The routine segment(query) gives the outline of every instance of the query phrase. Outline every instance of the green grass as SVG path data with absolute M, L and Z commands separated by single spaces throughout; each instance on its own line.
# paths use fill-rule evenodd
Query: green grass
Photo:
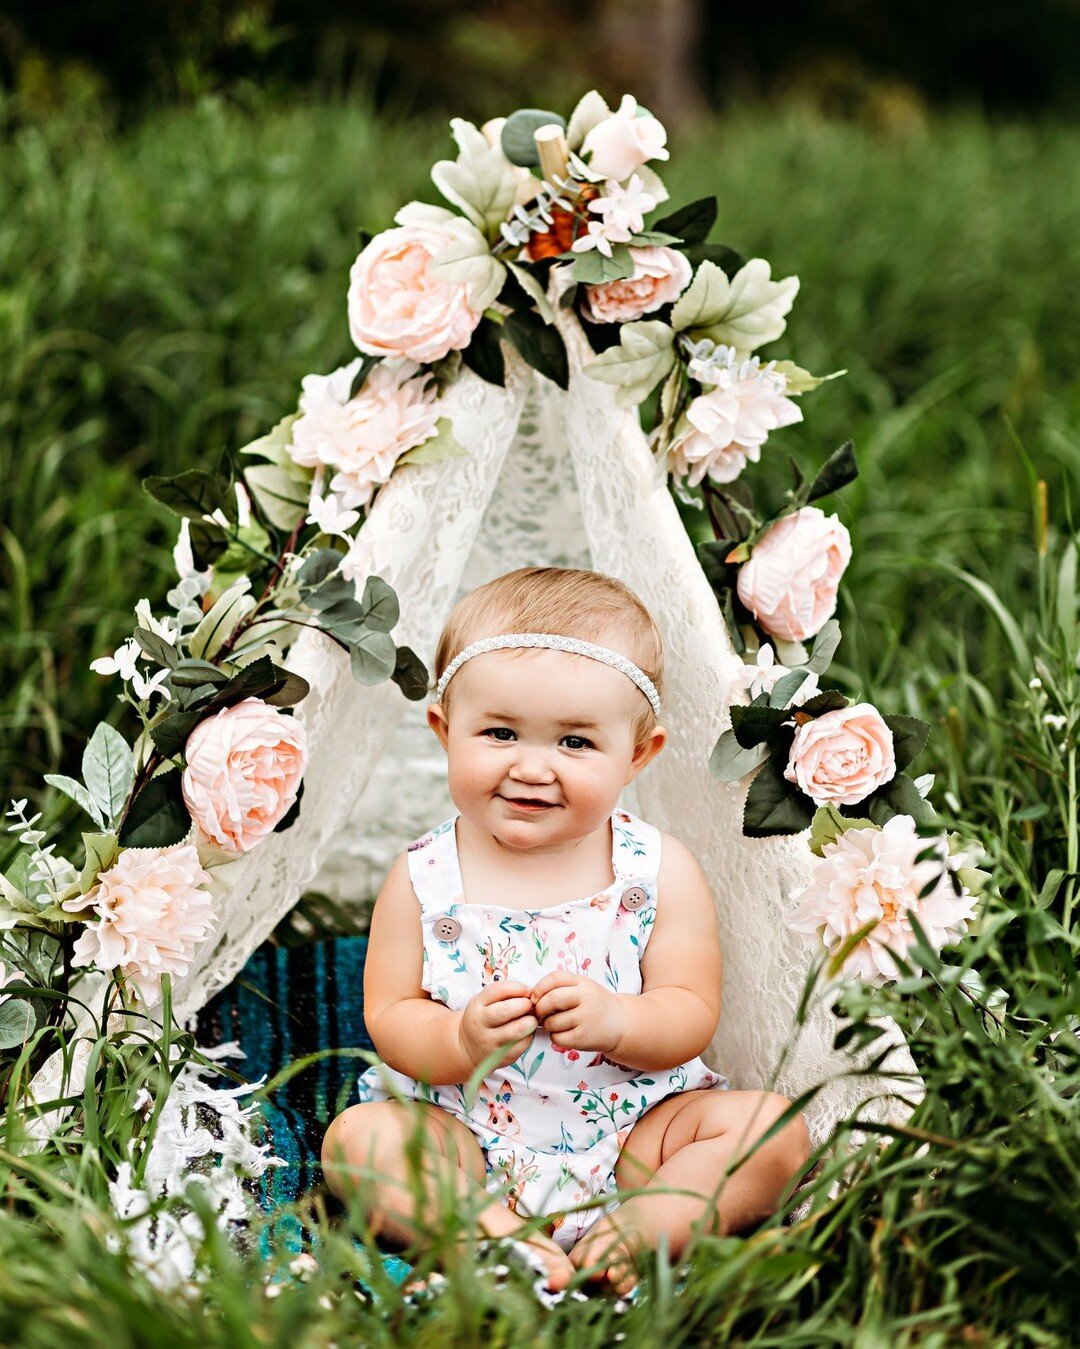
M 1078 481 L 1080 212 L 1076 129 L 1061 125 L 986 125 L 960 114 L 899 139 L 775 114 L 736 117 L 674 148 L 667 179 L 676 203 L 709 192 L 720 198 L 719 238 L 803 280 L 787 337 L 775 347 L 819 374 L 845 366 L 850 374 L 804 399 L 805 422 L 770 441 L 758 483 L 788 448 L 814 464 L 852 435 L 863 472 L 835 506 L 852 530 L 856 554 L 842 593 L 839 677 L 883 708 L 927 717 L 936 728 L 917 770 L 936 772 L 935 804 L 986 846 L 997 890 L 972 941 L 888 991 L 847 998 L 858 1021 L 883 1010 L 903 1024 L 928 1089 L 912 1130 L 866 1146 L 849 1187 L 832 1196 L 825 1176 L 809 1217 L 786 1231 L 702 1244 L 688 1291 L 674 1299 L 655 1278 L 653 1301 L 615 1322 L 608 1309 L 571 1306 L 545 1317 L 519 1288 L 488 1296 L 466 1260 L 440 1309 L 360 1305 L 350 1291 L 360 1257 L 344 1234 L 327 1232 L 321 1273 L 266 1300 L 261 1257 L 214 1250 L 215 1278 L 190 1300 L 159 1296 L 107 1248 L 91 1140 L 73 1137 L 47 1177 L 4 1156 L 9 1206 L 0 1211 L 0 1340 L 28 1344 L 259 1344 L 545 1342 L 656 1344 L 1042 1345 L 1067 1343 L 1078 1309 L 1064 1272 L 1076 1257 L 1071 1208 L 1079 1177 L 1076 900 L 1080 855 L 1076 753 L 1080 684 L 1071 483 Z M 138 489 L 140 475 L 212 464 L 222 445 L 244 443 L 293 406 L 300 378 L 348 358 L 343 296 L 358 225 L 380 229 L 409 197 L 432 195 L 427 168 L 449 145 L 442 126 L 377 120 L 359 107 L 235 107 L 213 102 L 161 112 L 115 137 L 92 121 L 10 126 L 0 149 L 0 788 L 38 799 L 42 771 L 72 771 L 90 728 L 112 709 L 114 689 L 86 666 L 129 632 L 137 598 L 161 600 L 171 581 L 171 528 Z M 87 1107 L 98 1120 L 122 1119 L 135 1083 L 112 1061 Z M 965 966 L 1008 999 L 991 1017 L 957 982 Z M 1044 541 L 1036 483 L 1047 482 L 1048 530 Z

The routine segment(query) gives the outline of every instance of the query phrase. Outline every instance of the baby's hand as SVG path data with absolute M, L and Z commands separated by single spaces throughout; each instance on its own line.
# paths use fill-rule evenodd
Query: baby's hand
M 543 1029 L 552 1035 L 552 1043 L 556 1048 L 596 1051 L 606 1054 L 614 1050 L 624 1030 L 623 1005 L 620 998 L 593 979 L 576 975 L 564 970 L 557 970 L 543 977 L 532 989 L 532 999 L 536 1015 Z
M 494 1066 L 500 1068 L 515 1061 L 525 1049 L 527 1040 L 536 1030 L 537 1024 L 527 986 L 523 983 L 500 980 L 486 986 L 469 1000 L 462 1012 L 458 1033 L 461 1050 L 474 1068 L 501 1047 L 506 1047 L 506 1052 Z

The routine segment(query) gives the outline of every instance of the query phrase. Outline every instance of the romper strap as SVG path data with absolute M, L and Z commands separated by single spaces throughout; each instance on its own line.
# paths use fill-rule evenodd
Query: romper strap
M 407 860 L 411 882 L 424 914 L 443 914 L 451 905 L 463 902 L 463 895 L 456 847 L 455 818 L 438 826 L 408 845 Z
M 655 885 L 659 872 L 661 853 L 661 836 L 658 828 L 618 806 L 612 815 L 612 863 L 616 879 L 634 879 L 647 881 Z

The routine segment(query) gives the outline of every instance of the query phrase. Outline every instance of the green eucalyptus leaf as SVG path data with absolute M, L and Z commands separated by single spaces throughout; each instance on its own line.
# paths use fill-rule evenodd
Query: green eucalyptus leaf
M 126 740 L 116 729 L 106 723 L 102 723 L 97 726 L 85 748 L 82 758 L 82 772 L 88 790 L 99 806 L 107 821 L 112 821 L 123 806 L 135 780 L 134 756 Z
M 143 488 L 151 496 L 179 516 L 196 520 L 225 506 L 228 493 L 228 483 L 202 469 L 192 469 L 173 476 L 150 476 L 143 481 Z
M 418 655 L 407 646 L 397 647 L 394 671 L 392 677 L 406 698 L 413 702 L 424 699 L 428 693 L 429 679 L 428 671 Z
M 809 674 L 809 669 L 797 669 L 790 671 L 776 682 L 769 694 L 768 701 L 770 707 L 782 709 L 787 708 L 792 699 L 805 682 Z
M 634 259 L 627 244 L 615 244 L 612 248 L 612 256 L 608 257 L 595 248 L 573 254 L 574 259 L 571 276 L 574 281 L 584 284 L 604 284 L 633 276 L 635 268 Z
M 307 518 L 311 488 L 311 475 L 296 467 L 269 463 L 258 463 L 244 468 L 243 479 L 259 511 L 275 529 L 291 534 L 298 524 Z
M 737 782 L 760 765 L 768 756 L 768 748 L 761 744 L 749 749 L 742 747 L 737 740 L 732 730 L 727 730 L 720 736 L 710 756 L 709 767 L 713 775 L 723 782 Z
M 370 628 L 388 633 L 400 619 L 400 607 L 398 598 L 392 587 L 380 577 L 372 575 L 367 578 L 361 600 L 365 621 Z
M 313 552 L 306 557 L 295 578 L 301 590 L 308 590 L 320 585 L 339 568 L 344 556 L 342 552 L 328 548 L 321 548 Z M 306 595 L 303 602 L 310 603 Z
M 820 676 L 825 673 L 832 660 L 841 639 L 841 629 L 836 619 L 829 619 L 821 628 L 814 640 L 812 653 L 807 663 L 808 670 Z
M 36 1019 L 32 1005 L 28 999 L 19 997 L 9 996 L 0 1006 L 0 1050 L 8 1050 L 22 1046 L 34 1031 L 36 1024 Z
M 119 843 L 125 847 L 168 847 L 182 842 L 190 830 L 191 820 L 183 800 L 181 785 L 181 769 L 174 768 L 152 778 L 136 795 L 120 828 Z
M 396 646 L 388 633 L 369 630 L 360 633 L 354 640 L 350 650 L 352 673 L 359 683 L 370 686 L 378 684 L 393 676 L 396 665 Z
M 515 111 L 506 120 L 501 131 L 501 145 L 503 153 L 510 163 L 520 167 L 533 168 L 539 166 L 539 156 L 533 134 L 543 126 L 555 124 L 565 128 L 565 119 L 557 113 L 541 109 L 527 108 Z

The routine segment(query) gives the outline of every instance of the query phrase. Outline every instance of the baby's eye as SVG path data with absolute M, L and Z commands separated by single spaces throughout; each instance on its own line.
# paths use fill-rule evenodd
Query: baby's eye
M 593 743 L 585 737 L 577 735 L 568 735 L 562 738 L 568 749 L 575 750 L 594 748 Z
M 497 740 L 502 742 L 506 742 L 513 739 L 515 734 L 510 728 L 504 727 L 491 727 L 483 730 L 482 735 L 492 737 Z

